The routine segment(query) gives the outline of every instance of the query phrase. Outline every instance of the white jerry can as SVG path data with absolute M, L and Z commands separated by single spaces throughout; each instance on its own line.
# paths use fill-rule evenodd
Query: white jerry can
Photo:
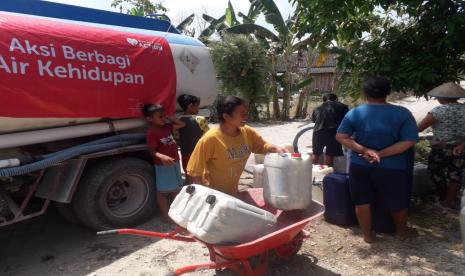
M 168 214 L 171 219 L 177 224 L 186 229 L 189 221 L 193 220 L 201 209 L 202 205 L 206 204 L 205 200 L 208 195 L 215 194 L 221 194 L 225 196 L 233 197 L 210 188 L 199 184 L 194 184 L 183 187 L 182 189 L 171 204 Z
M 201 209 L 195 219 L 189 222 L 186 229 L 197 238 L 202 241 L 212 244 L 238 244 L 248 242 L 256 239 L 272 232 L 276 229 L 277 219 L 272 213 L 246 203 L 236 198 L 223 194 L 210 194 L 205 200 L 206 204 L 202 205 Z
M 327 175 L 334 172 L 334 168 L 333 167 L 329 167 L 325 165 L 312 165 L 312 177 L 317 181 L 322 181 L 323 178 Z
M 264 165 L 262 164 L 258 164 L 253 166 L 253 187 L 256 188 L 263 188 L 264 176 Z
M 350 161 L 349 157 L 345 155 L 343 156 L 335 156 L 333 160 L 333 166 L 334 172 L 339 173 L 346 173 L 350 172 L 348 170 L 349 167 L 348 164 Z
M 263 190 L 265 202 L 278 209 L 285 210 L 291 210 L 304 209 L 308 207 L 312 200 L 312 161 L 309 154 L 291 153 L 281 154 L 274 153 L 266 155 L 264 163 L 265 170 Z

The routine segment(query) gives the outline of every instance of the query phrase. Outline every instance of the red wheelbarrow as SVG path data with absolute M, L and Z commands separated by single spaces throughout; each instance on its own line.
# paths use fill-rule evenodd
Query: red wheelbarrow
M 202 242 L 191 235 L 184 229 L 179 227 L 173 231 L 168 233 L 163 233 L 134 229 L 120 229 L 98 232 L 97 235 L 104 235 L 111 234 L 144 236 L 175 240 L 189 242 L 199 242 L 203 244 L 208 248 L 211 262 L 209 263 L 188 266 L 177 269 L 169 275 L 181 275 L 185 273 L 203 270 L 213 269 L 217 270 L 228 269 L 239 275 L 248 276 L 266 275 L 267 273 L 269 262 L 275 262 L 282 263 L 286 261 L 291 257 L 297 254 L 301 247 L 304 239 L 309 237 L 309 233 L 304 228 L 309 222 L 323 214 L 325 208 L 319 203 L 314 200 L 306 210 L 286 211 L 282 211 L 266 205 L 263 198 L 263 193 L 262 189 L 251 189 L 240 193 L 238 197 L 248 203 L 259 207 L 273 213 L 277 217 L 278 225 L 278 230 L 255 240 L 246 243 L 235 245 L 215 245 Z

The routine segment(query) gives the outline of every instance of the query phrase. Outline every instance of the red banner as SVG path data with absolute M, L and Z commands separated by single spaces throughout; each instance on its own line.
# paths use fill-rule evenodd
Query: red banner
M 140 106 L 150 102 L 163 104 L 168 113 L 174 112 L 175 104 L 176 74 L 172 55 L 167 41 L 162 37 L 143 35 L 37 18 L 0 13 L 0 116 L 15 117 L 97 117 L 116 118 L 141 116 Z

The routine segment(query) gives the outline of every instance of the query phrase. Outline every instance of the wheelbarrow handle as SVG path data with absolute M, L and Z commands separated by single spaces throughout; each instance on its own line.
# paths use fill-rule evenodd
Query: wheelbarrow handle
M 117 235 L 118 233 L 118 229 L 111 229 L 113 230 L 100 231 L 95 234 L 99 236 L 112 235 Z
M 192 272 L 204 271 L 206 270 L 217 269 L 217 270 L 221 269 L 225 269 L 237 267 L 238 265 L 242 265 L 246 266 L 249 265 L 247 260 L 243 260 L 237 259 L 239 260 L 235 260 L 222 262 L 217 263 L 213 262 L 195 265 L 192 265 L 180 268 L 179 268 L 164 275 L 167 276 L 177 276 Z M 249 275 L 251 274 L 246 274 Z
M 304 229 L 301 230 L 302 234 L 302 238 L 305 239 L 309 238 L 310 236 L 310 232 Z
M 189 242 L 195 242 L 195 239 L 191 236 L 184 236 L 179 234 L 176 230 L 171 232 L 163 233 L 137 229 L 112 229 L 114 230 L 110 230 L 97 232 L 97 235 L 130 235 L 150 237 L 175 240 Z

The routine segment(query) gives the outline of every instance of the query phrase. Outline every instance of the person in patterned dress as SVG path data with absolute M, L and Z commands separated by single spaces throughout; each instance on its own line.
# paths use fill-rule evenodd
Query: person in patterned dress
M 465 153 L 456 149 L 465 139 L 465 105 L 458 102 L 458 99 L 465 97 L 465 90 L 457 84 L 449 82 L 437 87 L 430 91 L 428 95 L 437 99 L 441 105 L 432 109 L 418 125 L 419 133 L 431 126 L 434 134 L 431 142 L 431 151 L 428 163 L 428 169 L 432 180 L 436 187 L 439 199 L 440 206 L 447 208 L 457 208 L 458 197 L 462 184 L 462 177 L 465 166 Z

